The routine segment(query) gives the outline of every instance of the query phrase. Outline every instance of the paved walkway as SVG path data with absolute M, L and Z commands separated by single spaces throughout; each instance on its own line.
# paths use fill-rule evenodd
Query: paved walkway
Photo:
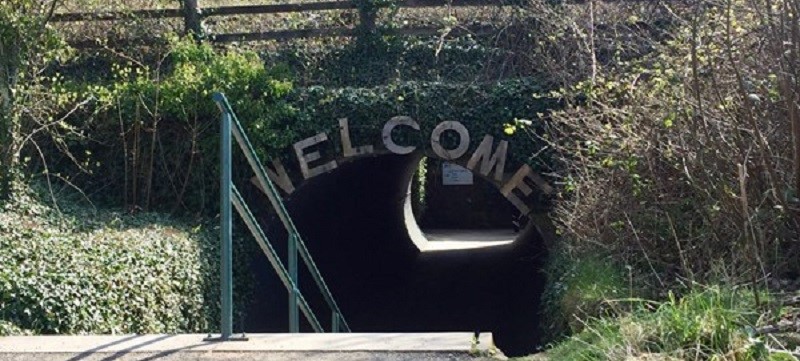
M 174 335 L 74 336 L 22 336 L 0 337 L 0 360 L 17 361 L 152 361 L 221 360 L 253 361 L 258 360 L 390 360 L 476 360 L 473 353 L 488 354 L 492 343 L 490 334 L 482 334 L 477 345 L 472 345 L 472 333 L 351 333 L 347 334 L 261 334 L 247 335 L 249 341 L 203 342 L 204 334 Z
M 422 230 L 427 241 L 425 251 L 437 251 L 467 249 L 483 248 L 501 246 L 512 243 L 518 234 L 509 229 L 470 230 L 468 229 L 438 229 L 436 230 Z

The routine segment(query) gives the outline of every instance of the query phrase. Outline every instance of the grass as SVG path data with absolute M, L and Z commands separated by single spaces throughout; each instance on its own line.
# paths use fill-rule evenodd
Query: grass
M 763 360 L 795 360 L 789 353 L 770 352 L 763 338 L 754 336 L 750 331 L 757 324 L 762 314 L 755 306 L 752 292 L 744 288 L 709 286 L 690 291 L 681 298 L 671 293 L 667 300 L 660 302 L 641 302 L 631 312 L 618 316 L 602 316 L 583 320 L 584 326 L 583 330 L 548 350 L 546 355 L 553 360 L 734 360 L 738 361 Z
M 557 340 L 564 334 L 572 334 L 580 332 L 583 328 L 583 323 L 578 320 L 601 316 L 613 311 L 609 306 L 608 300 L 627 298 L 632 291 L 630 283 L 624 273 L 624 268 L 619 266 L 609 258 L 599 254 L 593 255 L 584 254 L 579 256 L 573 255 L 562 249 L 557 249 L 552 252 L 544 271 L 546 275 L 548 283 L 542 298 L 544 320 L 543 333 L 550 337 L 545 342 Z
M 649 300 L 641 297 L 647 288 L 636 285 L 637 276 L 633 271 L 612 261 L 602 253 L 570 252 L 565 248 L 551 250 L 551 258 L 545 268 L 548 284 L 542 299 L 544 334 L 550 337 L 545 352 L 514 360 L 521 361 L 562 360 L 627 360 L 634 361 L 711 360 L 715 361 L 798 360 L 789 353 L 777 351 L 792 345 L 771 336 L 755 335 L 756 327 L 791 314 L 795 314 L 795 310 L 781 306 L 766 292 L 758 292 L 761 305 L 757 307 L 753 290 L 747 287 L 738 287 L 725 284 L 676 288 L 661 299 Z

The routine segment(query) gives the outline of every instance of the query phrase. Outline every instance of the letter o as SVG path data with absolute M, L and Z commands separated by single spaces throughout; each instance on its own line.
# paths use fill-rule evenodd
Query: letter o
M 444 121 L 437 125 L 432 132 L 431 137 L 431 145 L 434 152 L 436 154 L 440 157 L 447 160 L 454 160 L 459 158 L 465 154 L 469 148 L 470 138 L 467 128 L 461 123 L 457 121 Z M 459 142 L 456 148 L 449 150 L 443 147 L 440 142 L 442 134 L 447 130 L 451 130 L 457 132 L 459 136 Z

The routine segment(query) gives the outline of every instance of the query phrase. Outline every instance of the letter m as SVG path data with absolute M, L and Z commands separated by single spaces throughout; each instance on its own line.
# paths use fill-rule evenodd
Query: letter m
M 468 169 L 473 170 L 479 161 L 481 162 L 479 173 L 487 177 L 494 167 L 494 179 L 502 183 L 507 153 L 508 143 L 506 140 L 501 140 L 495 151 L 492 155 L 493 136 L 486 135 L 466 165 Z

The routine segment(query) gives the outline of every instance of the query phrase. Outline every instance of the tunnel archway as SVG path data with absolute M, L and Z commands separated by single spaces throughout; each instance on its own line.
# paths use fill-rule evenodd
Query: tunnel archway
M 313 178 L 299 186 L 287 202 L 287 207 L 353 330 L 357 332 L 398 331 L 412 332 L 481 330 L 494 333 L 497 346 L 509 355 L 517 355 L 532 352 L 538 341 L 538 302 L 544 283 L 540 269 L 547 250 L 537 227 L 529 227 L 511 244 L 487 248 L 425 252 L 420 251 L 408 222 L 408 186 L 421 154 L 383 155 L 363 158 L 345 163 L 325 176 Z M 250 331 L 281 331 L 286 329 L 286 297 L 276 278 L 264 266 L 263 261 L 254 264 L 260 283 L 254 299 L 253 316 L 247 327 Z M 279 219 L 265 217 L 271 239 L 285 239 Z M 325 311 L 322 299 L 309 292 L 312 308 Z M 309 275 L 300 274 L 302 287 L 307 290 L 314 290 Z M 285 247 L 277 242 L 277 248 Z
M 546 217 L 531 210 L 537 209 L 536 197 L 523 198 L 542 186 L 541 179 L 525 164 L 515 172 L 503 172 L 503 159 L 498 155 L 504 144 L 496 145 L 492 137 L 486 136 L 469 156 L 469 147 L 459 143 L 464 136 L 444 129 L 439 151 L 394 143 L 392 129 L 383 134 L 384 149 L 352 145 L 344 123 L 341 135 L 342 153 L 326 151 L 320 145 L 329 140 L 326 133 L 321 133 L 296 143 L 294 149 L 299 162 L 299 172 L 274 161 L 268 172 L 270 178 L 287 193 L 285 200 L 289 211 L 352 329 L 357 332 L 386 331 L 486 331 L 494 333 L 497 346 L 510 356 L 533 352 L 538 342 L 538 301 L 545 282 L 540 270 L 546 254 L 545 240 L 550 236 Z M 419 229 L 410 211 L 409 184 L 422 156 L 438 157 L 470 169 L 476 175 L 497 186 L 514 206 L 525 210 L 530 218 L 528 225 L 512 243 L 485 248 L 424 252 L 424 235 L 419 239 Z M 245 329 L 252 332 L 281 332 L 287 329 L 285 291 L 256 255 L 252 270 L 258 275 L 259 283 Z M 266 225 L 270 239 L 283 240 L 286 234 L 278 219 L 262 211 L 262 223 Z M 324 312 L 323 300 L 310 292 L 307 296 L 313 308 Z M 266 199 L 252 186 L 250 194 L 253 204 L 267 204 Z M 311 277 L 301 273 L 301 289 L 314 290 Z M 275 241 L 279 254 L 285 254 L 285 245 Z M 295 184 L 290 180 L 299 173 L 304 178 Z
M 265 168 L 268 176 L 288 200 L 296 189 L 295 182 L 302 186 L 317 177 L 334 171 L 341 165 L 361 160 L 386 155 L 413 155 L 416 162 L 423 156 L 448 162 L 469 172 L 496 188 L 527 221 L 533 227 L 550 243 L 556 238 L 548 214 L 554 189 L 532 164 L 538 163 L 540 167 L 548 161 L 538 161 L 549 147 L 532 141 L 536 136 L 529 132 L 527 137 L 502 137 L 495 134 L 484 134 L 479 142 L 471 142 L 470 129 L 459 121 L 442 121 L 434 126 L 426 124 L 426 129 L 409 116 L 396 116 L 389 119 L 383 126 L 378 137 L 380 144 L 356 145 L 351 136 L 352 129 L 347 118 L 339 118 L 339 143 L 330 138 L 327 132 L 323 131 L 294 143 L 293 152 L 297 162 L 296 167 L 285 167 L 282 160 L 288 153 L 272 159 L 271 165 Z M 375 127 L 363 125 L 355 134 L 365 133 L 374 137 Z M 515 145 L 520 145 L 520 150 L 516 152 L 509 151 L 512 138 Z M 525 154 L 538 146 L 542 148 L 533 155 Z M 509 172 L 507 168 L 509 164 L 516 170 Z M 253 176 L 252 183 L 260 187 Z M 409 128 L 413 134 L 407 134 Z

